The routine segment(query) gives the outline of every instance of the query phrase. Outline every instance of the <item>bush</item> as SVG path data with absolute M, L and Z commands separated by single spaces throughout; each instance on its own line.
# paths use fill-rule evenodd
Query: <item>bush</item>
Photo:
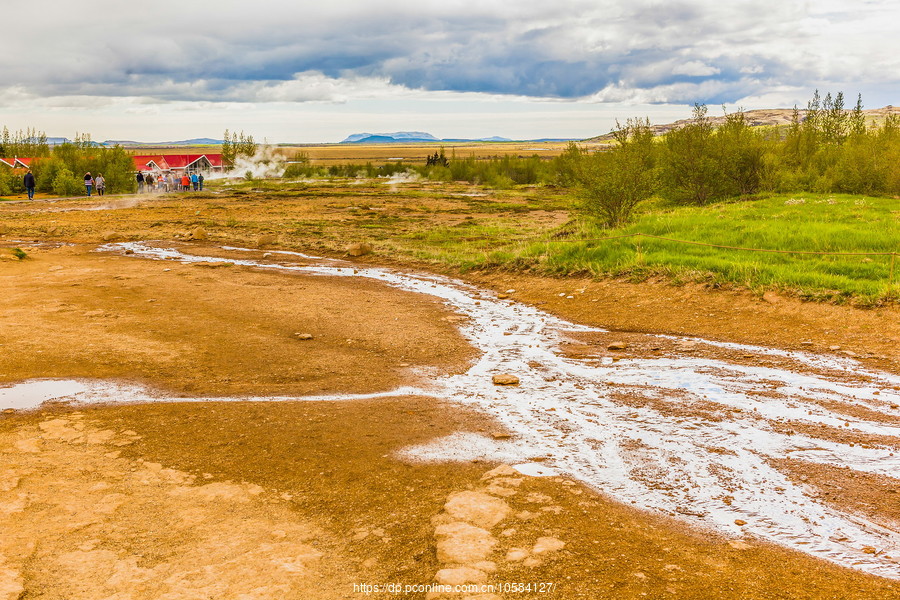
M 617 227 L 627 222 L 637 204 L 653 195 L 657 185 L 657 172 L 654 165 L 654 147 L 653 134 L 648 120 L 629 120 L 625 127 L 619 127 L 614 133 L 617 144 L 608 150 L 585 155 L 572 150 L 567 158 L 572 168 L 573 177 L 579 187 L 583 209 L 589 214 L 599 219 L 608 227 Z
M 70 170 L 62 167 L 57 173 L 52 183 L 52 191 L 59 196 L 70 196 L 77 195 L 83 191 L 83 180 L 79 181 Z

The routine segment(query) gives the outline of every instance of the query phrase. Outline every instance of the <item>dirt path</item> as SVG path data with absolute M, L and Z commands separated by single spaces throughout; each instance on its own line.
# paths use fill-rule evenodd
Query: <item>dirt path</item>
M 427 396 L 343 402 L 160 404 L 71 409 L 61 405 L 36 413 L 4 414 L 0 423 L 0 449 L 6 465 L 0 490 L 0 518 L 15 535 L 3 538 L 0 597 L 97 598 L 128 594 L 135 598 L 186 597 L 202 593 L 235 597 L 366 598 L 353 584 L 391 582 L 426 585 L 483 572 L 488 582 L 551 582 L 553 592 L 499 593 L 504 598 L 575 598 L 704 597 L 731 598 L 885 598 L 900 594 L 899 585 L 748 538 L 730 539 L 687 526 L 680 520 L 632 509 L 564 478 L 535 478 L 513 473 L 482 479 L 497 463 L 408 463 L 394 453 L 459 432 L 504 438 L 503 426 L 484 415 Z M 167 393 L 190 395 L 297 395 L 386 391 L 466 370 L 476 356 L 457 328 L 457 318 L 433 298 L 356 280 L 264 272 L 239 266 L 181 265 L 90 252 L 91 246 L 29 247 L 29 261 L 0 261 L 5 303 L 0 315 L 0 379 L 10 383 L 34 377 L 76 377 L 141 382 Z M 642 302 L 639 287 L 499 277 L 481 278 L 482 283 L 581 322 L 641 331 L 688 332 L 725 340 L 819 349 L 827 344 L 888 357 L 865 359 L 870 366 L 892 369 L 897 357 L 889 342 L 865 342 L 867 329 L 893 337 L 891 314 L 825 307 L 821 310 L 727 300 L 717 303 L 696 292 L 678 299 L 665 294 L 686 291 L 660 287 Z M 840 487 L 833 501 L 891 519 L 896 480 L 862 480 L 854 487 L 849 473 L 832 472 L 811 478 L 800 466 L 795 475 L 815 485 Z M 613 356 L 588 335 L 566 347 L 568 357 Z M 455 541 L 473 555 L 453 555 Z M 753 364 L 773 359 L 757 356 L 740 360 Z M 478 540 L 489 549 L 478 555 Z

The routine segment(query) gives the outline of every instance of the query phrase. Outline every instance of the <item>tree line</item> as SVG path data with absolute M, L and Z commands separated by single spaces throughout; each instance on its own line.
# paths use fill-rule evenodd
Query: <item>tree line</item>
M 560 158 L 560 174 L 578 188 L 583 210 L 613 228 L 627 221 L 638 203 L 655 195 L 677 204 L 704 205 L 721 199 L 748 197 L 765 192 L 853 193 L 871 195 L 900 195 L 900 116 L 890 114 L 880 123 L 867 123 L 860 96 L 852 109 L 845 108 L 843 93 L 821 97 L 817 91 L 803 112 L 795 107 L 790 125 L 786 127 L 752 127 L 741 111 L 726 115 L 723 125 L 716 127 L 711 123 L 706 105 L 696 105 L 691 119 L 686 125 L 654 139 L 648 119 L 630 120 L 613 131 L 614 143 L 608 148 L 588 154 L 573 143 Z
M 46 135 L 31 129 L 10 134 L 5 127 L 0 137 L 0 157 L 8 158 L 21 157 L 37 158 L 30 165 L 35 178 L 37 191 L 62 196 L 78 195 L 84 192 L 84 174 L 88 172 L 95 176 L 102 172 L 105 179 L 107 193 L 125 193 L 134 191 L 136 185 L 132 155 L 120 146 L 104 147 L 95 145 L 88 134 L 78 134 L 73 141 L 50 147 L 47 143 Z M 0 166 L 0 196 L 23 193 L 24 187 L 22 173 Z

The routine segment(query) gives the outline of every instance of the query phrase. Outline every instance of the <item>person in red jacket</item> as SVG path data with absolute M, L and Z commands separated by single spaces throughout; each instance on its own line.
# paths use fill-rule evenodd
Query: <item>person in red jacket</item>
M 190 189 L 191 185 L 191 180 L 188 174 L 185 172 L 182 177 L 181 180 L 182 189 L 183 191 L 187 191 Z

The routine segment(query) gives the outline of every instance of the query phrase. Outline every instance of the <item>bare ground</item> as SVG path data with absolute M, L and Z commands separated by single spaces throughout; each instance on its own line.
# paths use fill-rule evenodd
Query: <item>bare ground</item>
M 900 584 L 852 571 L 751 539 L 732 541 L 620 504 L 566 479 L 507 477 L 505 488 L 481 479 L 494 463 L 409 464 L 394 458 L 393 451 L 456 431 L 497 431 L 489 419 L 436 398 L 408 397 L 338 402 L 159 404 L 74 408 L 63 405 L 0 415 L 0 598 L 366 598 L 353 584 L 428 584 L 443 567 L 436 535 L 448 497 L 458 492 L 482 490 L 507 503 L 510 513 L 488 530 L 494 540 L 491 582 L 553 582 L 552 592 L 500 593 L 503 598 L 885 598 L 900 597 Z M 287 395 L 387 391 L 422 377 L 409 369 L 425 367 L 443 373 L 463 370 L 473 355 L 438 302 L 371 283 L 261 272 L 245 268 L 167 264 L 91 252 L 95 245 L 7 243 L 27 249 L 28 260 L 0 260 L 4 304 L 0 314 L 0 381 L 10 383 L 36 377 L 80 377 L 142 382 L 164 392 L 191 395 Z M 668 352 L 647 346 L 636 332 L 679 333 L 724 340 L 830 352 L 853 351 L 874 367 L 898 372 L 900 325 L 896 308 L 861 310 L 697 289 L 481 274 L 471 279 L 570 319 L 606 327 L 634 342 L 634 353 Z M 896 519 L 898 481 L 786 463 L 784 469 L 820 488 L 835 503 L 888 521 Z M 588 337 L 565 348 L 573 356 L 606 352 Z M 107 224 L 91 225 L 75 211 L 79 237 L 97 237 Z M 563 548 L 536 554 L 539 538 L 562 540 Z M 71 226 L 56 213 L 52 227 Z M 528 559 L 509 554 L 524 549 Z

